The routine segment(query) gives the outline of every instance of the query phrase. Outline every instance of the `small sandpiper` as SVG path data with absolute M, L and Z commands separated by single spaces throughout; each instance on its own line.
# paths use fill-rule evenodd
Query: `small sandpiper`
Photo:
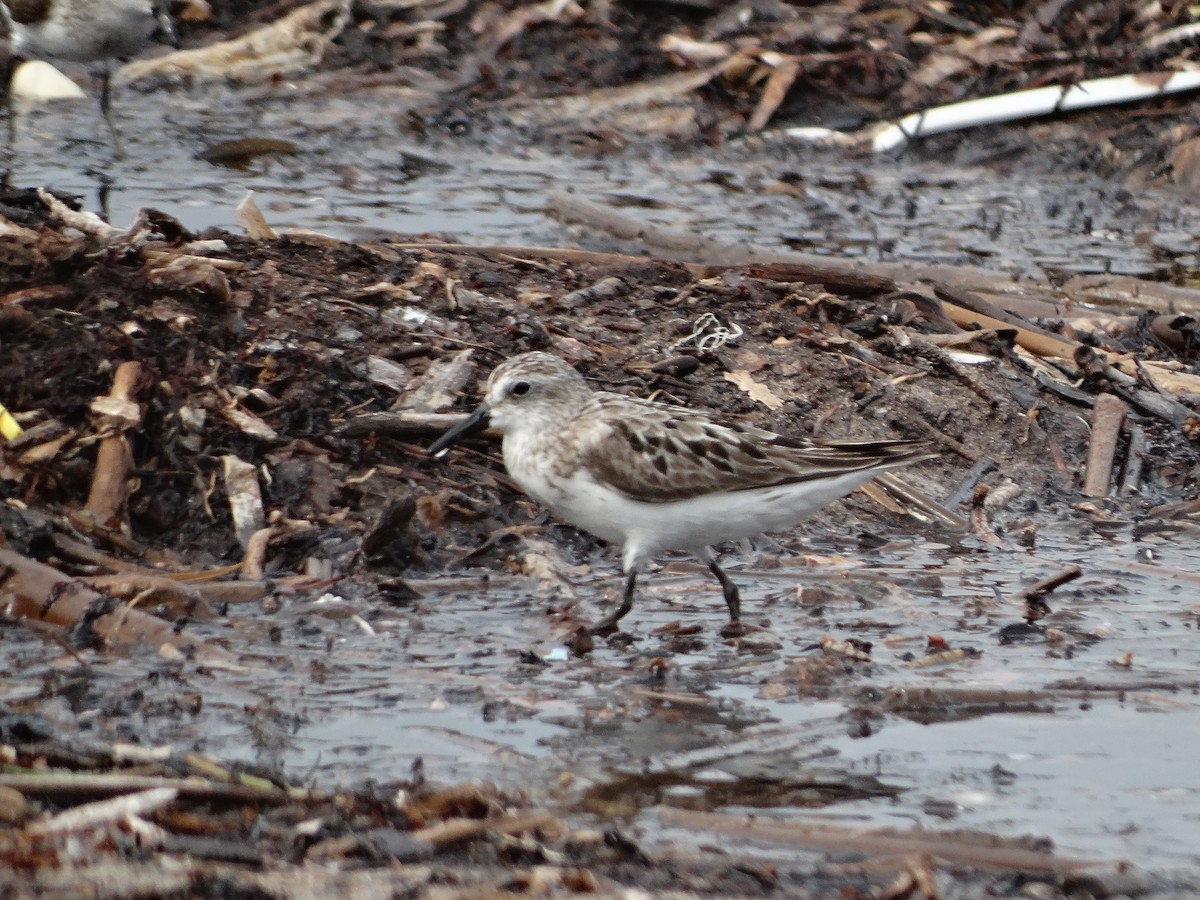
M 637 576 L 656 555 L 669 549 L 689 551 L 706 564 L 722 586 L 732 625 L 740 622 L 739 590 L 717 563 L 710 545 L 763 532 L 787 530 L 881 472 L 934 457 L 923 443 L 904 440 L 825 443 L 782 435 L 742 424 L 720 422 L 698 411 L 592 390 L 581 375 L 561 359 L 543 352 L 530 352 L 508 359 L 490 374 L 484 400 L 465 421 L 443 434 L 428 451 L 436 456 L 461 439 L 490 425 L 503 433 L 502 454 L 507 471 L 521 488 L 564 520 L 622 548 L 622 562 L 627 578 L 621 606 L 590 628 L 593 633 L 608 633 L 632 607 Z
M 135 56 L 154 40 L 175 44 L 175 32 L 162 0 L 0 0 L 0 15 L 8 33 L 11 53 L 16 57 L 69 61 L 96 67 L 101 80 L 100 107 L 112 136 L 115 154 L 123 156 L 123 148 L 111 109 L 111 63 Z

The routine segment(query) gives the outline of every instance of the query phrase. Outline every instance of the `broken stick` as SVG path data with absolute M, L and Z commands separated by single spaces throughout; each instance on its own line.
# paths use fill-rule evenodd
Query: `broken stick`
M 117 529 L 127 497 L 127 481 L 133 458 L 124 431 L 141 422 L 141 410 L 133 400 L 141 373 L 141 364 L 135 361 L 127 361 L 117 367 L 110 393 L 93 401 L 92 410 L 97 416 L 96 429 L 106 434 L 99 446 L 93 478 L 85 509 L 97 524 L 108 529 Z
M 1082 575 L 1082 570 L 1077 566 L 1069 566 L 1024 589 L 1021 594 L 1021 598 L 1026 600 L 1033 599 L 1041 599 L 1057 588 L 1078 578 Z
M 1117 441 L 1126 412 L 1125 403 L 1113 394 L 1100 394 L 1096 399 L 1091 418 L 1091 438 L 1087 460 L 1083 489 L 1084 494 L 1093 497 L 1104 497 L 1108 496 Z
M 6 615 L 14 620 L 25 618 L 70 628 L 85 619 L 92 632 L 107 643 L 124 643 L 157 647 L 168 645 L 187 650 L 191 654 L 201 653 L 209 663 L 230 659 L 223 649 L 205 643 L 200 639 L 176 633 L 172 624 L 140 610 L 124 607 L 105 610 L 116 605 L 112 599 L 52 567 L 0 547 L 0 596 L 4 599 Z

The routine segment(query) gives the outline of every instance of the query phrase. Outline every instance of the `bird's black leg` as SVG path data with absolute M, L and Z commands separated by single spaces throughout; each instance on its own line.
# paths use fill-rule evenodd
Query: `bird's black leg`
M 710 558 L 708 562 L 710 570 L 719 581 L 723 589 L 725 600 L 729 610 L 731 623 L 738 623 L 740 619 L 740 600 L 739 591 L 736 585 L 717 564 L 715 558 Z
M 7 153 L 12 154 L 16 141 L 16 124 L 15 117 L 16 113 L 10 92 L 5 99 L 5 111 L 7 122 Z
M 617 622 L 630 612 L 632 607 L 637 571 L 631 571 L 628 576 L 622 602 L 617 610 L 594 625 L 589 630 L 594 634 L 603 634 L 615 628 Z
M 101 74 L 101 86 L 100 105 L 102 113 L 110 132 L 113 144 L 114 156 L 118 159 L 123 159 L 125 154 L 123 145 L 113 116 L 111 100 L 112 91 L 111 82 L 111 72 L 106 65 Z
M 16 140 L 16 105 L 12 90 L 13 78 L 19 65 L 18 61 L 10 52 L 2 67 L 2 72 L 4 96 L 4 109 L 7 121 L 7 151 L 10 156 L 14 152 Z

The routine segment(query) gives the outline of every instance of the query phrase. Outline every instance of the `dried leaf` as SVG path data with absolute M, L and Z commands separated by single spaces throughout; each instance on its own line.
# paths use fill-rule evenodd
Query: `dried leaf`
M 778 409 L 783 406 L 784 401 L 776 395 L 764 384 L 754 381 L 748 372 L 741 370 L 724 373 L 724 378 L 744 391 L 750 398 L 772 410 Z

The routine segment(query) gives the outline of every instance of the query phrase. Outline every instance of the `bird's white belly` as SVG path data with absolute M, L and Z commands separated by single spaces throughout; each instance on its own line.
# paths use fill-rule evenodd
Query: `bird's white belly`
M 14 52 L 37 56 L 44 56 L 82 63 L 89 63 L 111 57 L 135 56 L 146 44 L 156 27 L 151 4 L 146 0 L 125 0 L 100 4 L 95 20 L 83 21 L 54 18 L 38 24 L 16 25 L 13 37 Z
M 536 467 L 509 471 L 530 496 L 549 507 L 558 517 L 607 541 L 624 546 L 626 567 L 638 566 L 667 548 L 694 552 L 713 544 L 763 532 L 787 530 L 871 478 L 872 472 L 853 472 L 837 477 L 766 488 L 703 495 L 683 500 L 657 503 L 634 500 L 594 480 L 585 470 L 577 470 L 571 477 L 561 480 Z

